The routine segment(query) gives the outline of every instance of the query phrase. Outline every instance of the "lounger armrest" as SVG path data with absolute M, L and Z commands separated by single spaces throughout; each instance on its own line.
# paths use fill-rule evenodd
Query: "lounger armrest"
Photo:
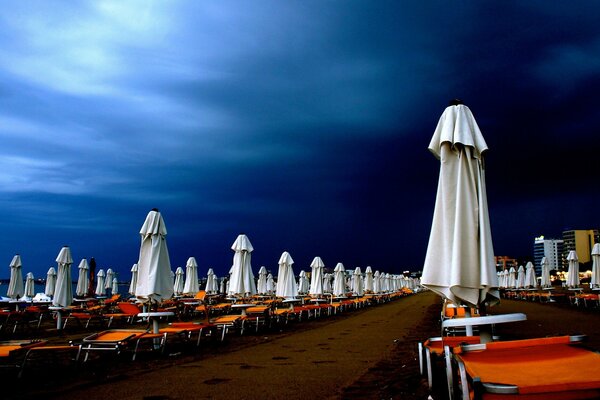
M 485 391 L 489 393 L 500 394 L 518 394 L 519 390 L 518 391 L 518 386 L 514 385 L 510 385 L 493 383 L 480 383 L 485 389 Z

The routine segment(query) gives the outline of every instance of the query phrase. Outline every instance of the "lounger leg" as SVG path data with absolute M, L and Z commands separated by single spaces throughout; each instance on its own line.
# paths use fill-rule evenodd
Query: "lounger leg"
M 420 343 L 419 341 L 418 346 L 419 365 L 420 374 L 423 375 L 423 347 L 421 341 Z
M 431 388 L 432 388 L 432 373 L 431 356 L 430 351 L 427 349 L 425 349 L 426 359 L 427 367 L 428 383 L 428 387 Z
M 444 349 L 445 356 L 446 372 L 448 389 L 449 399 L 453 400 L 454 396 L 453 372 L 452 368 L 451 359 L 451 355 L 449 346 L 445 346 Z

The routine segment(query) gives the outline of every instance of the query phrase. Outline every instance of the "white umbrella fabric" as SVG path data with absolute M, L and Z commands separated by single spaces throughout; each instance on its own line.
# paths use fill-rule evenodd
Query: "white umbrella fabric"
M 488 301 L 492 303 L 499 301 L 498 283 L 496 272 L 487 203 L 483 154 L 488 148 L 470 109 L 462 104 L 448 106 L 439 121 L 428 148 L 440 161 L 440 171 L 436 201 L 431 231 L 421 280 L 421 284 L 457 304 L 465 304 L 476 306 Z
M 567 287 L 572 288 L 576 288 L 580 285 L 579 272 L 579 264 L 577 255 L 575 251 L 571 250 L 568 255 L 567 258 L 569 265 L 567 276 Z
M 179 296 L 183 293 L 184 289 L 184 272 L 182 268 L 181 267 L 177 267 L 175 274 L 174 289 L 174 294 Z
M 7 296 L 12 299 L 16 300 L 23 296 L 24 292 L 24 285 L 22 271 L 22 264 L 20 255 L 16 254 L 11 261 L 10 266 L 10 277 L 9 286 L 7 292 Z
M 273 294 L 275 291 L 275 284 L 273 275 L 270 272 L 267 276 L 266 290 L 267 294 Z
M 44 295 L 51 297 L 54 295 L 56 283 L 56 279 L 57 275 L 55 270 L 54 267 L 50 267 L 47 273 Z
M 130 269 L 131 275 L 131 279 L 129 288 L 128 293 L 132 295 L 135 295 L 135 290 L 137 285 L 138 275 L 138 266 L 136 262 L 134 265 L 133 263 L 131 270 Z
M 210 294 L 216 294 L 218 291 L 217 277 L 214 272 L 212 268 L 209 268 L 207 274 L 207 279 L 205 291 Z
M 221 294 L 225 294 L 227 293 L 226 288 L 227 284 L 226 279 L 226 277 L 223 277 L 220 282 L 219 293 Z
M 307 277 L 306 276 L 306 272 L 303 270 L 301 270 L 299 275 L 298 290 L 299 294 L 307 294 L 309 291 L 309 282 Z
M 328 273 L 325 273 L 323 276 L 323 293 L 332 293 L 333 291 L 332 283 L 331 278 L 332 280 L 332 274 Z
M 298 288 L 293 271 L 293 267 L 294 262 L 290 254 L 286 251 L 284 251 L 281 256 L 278 262 L 279 266 L 276 290 L 276 296 L 286 298 L 294 298 L 298 296 Z
M 516 287 L 517 289 L 521 289 L 525 287 L 525 270 L 523 266 L 522 265 L 518 267 L 517 274 L 517 280 Z
M 373 281 L 373 292 L 376 293 L 380 293 L 381 291 L 381 286 L 380 273 L 379 271 L 375 271 Z
M 189 257 L 186 264 L 186 274 L 184 288 L 183 293 L 189 295 L 195 295 L 199 291 L 198 272 L 198 266 L 195 257 Z
M 114 279 L 115 275 L 112 269 L 110 268 L 109 267 L 106 271 L 105 288 L 106 289 L 111 289 L 112 287 L 112 280 Z
M 511 289 L 515 289 L 517 286 L 517 284 L 516 271 L 514 267 L 510 267 L 509 272 L 508 279 L 508 283 L 507 288 Z
M 365 271 L 364 286 L 364 290 L 367 292 L 371 292 L 371 294 L 374 290 L 374 284 L 372 268 L 369 266 L 367 266 Z
M 541 281 L 540 283 L 542 288 L 552 287 L 551 286 L 550 271 L 549 267 L 549 263 L 546 257 L 543 257 L 541 261 Z
M 171 275 L 172 271 L 170 261 L 166 240 L 167 230 L 163 219 L 160 213 L 157 209 L 153 209 L 148 214 L 140 231 L 141 241 L 140 252 L 138 264 L 138 280 L 135 295 L 141 300 L 153 303 L 157 303 L 165 299 L 171 298 L 173 294 L 173 281 Z
M 115 276 L 115 278 L 113 278 L 111 290 L 112 290 L 112 294 L 114 295 L 118 294 L 118 280 Z
M 267 294 L 267 278 L 268 272 L 265 266 L 261 266 L 258 273 L 257 293 L 261 295 L 263 295 Z
M 75 290 L 76 295 L 82 297 L 86 295 L 88 291 L 89 287 L 89 278 L 88 274 L 89 270 L 89 266 L 86 258 L 83 258 L 80 262 L 78 266 L 78 278 L 77 282 L 76 291 Z
M 525 284 L 524 286 L 527 288 L 536 288 L 537 286 L 537 281 L 534 266 L 532 262 L 528 262 L 526 265 Z
M 345 277 L 345 268 L 341 262 L 336 265 L 334 269 L 333 295 L 337 297 L 343 296 L 346 294 Z
M 97 273 L 96 278 L 97 276 L 96 283 L 95 295 L 99 297 L 102 297 L 106 295 L 105 280 L 106 275 L 104 270 L 100 269 Z
M 24 301 L 32 301 L 32 299 L 35 295 L 35 288 L 34 275 L 30 272 L 29 271 L 26 275 L 24 289 L 24 294 L 22 298 L 19 300 Z
M 593 263 L 592 268 L 592 274 L 590 284 L 590 288 L 596 288 L 600 287 L 600 243 L 596 243 L 593 247 L 591 254 Z
M 310 266 L 312 271 L 311 274 L 311 280 L 309 292 L 310 296 L 322 296 L 325 291 L 323 283 L 324 283 L 324 278 L 323 274 L 324 264 L 321 258 L 317 256 L 313 260 Z
M 353 293 L 357 295 L 357 296 L 361 296 L 364 294 L 363 283 L 361 268 L 360 267 L 356 267 L 352 278 Z
M 229 283 L 228 294 L 233 295 L 250 296 L 256 294 L 256 285 L 251 266 L 251 254 L 254 249 L 248 238 L 245 234 L 240 234 L 236 239 L 231 248 L 235 252 L 232 265 L 231 276 Z
M 73 293 L 71 274 L 71 265 L 73 262 L 70 249 L 68 246 L 64 246 L 60 251 L 56 259 L 58 265 L 56 286 L 52 304 L 56 307 L 67 307 L 71 305 L 73 298 Z

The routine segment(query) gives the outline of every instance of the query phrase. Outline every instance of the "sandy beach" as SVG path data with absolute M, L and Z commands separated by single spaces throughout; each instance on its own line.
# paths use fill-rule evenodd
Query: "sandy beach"
M 292 399 L 315 398 L 338 399 L 426 399 L 429 392 L 418 370 L 416 343 L 428 337 L 439 335 L 440 298 L 430 291 L 386 304 L 326 319 L 293 324 L 280 332 L 266 332 L 242 337 L 232 336 L 224 343 L 207 343 L 200 352 L 188 354 L 173 354 L 157 359 L 151 355 L 146 355 L 135 362 L 121 361 L 114 363 L 83 365 L 75 376 L 57 378 L 53 384 L 38 388 L 19 382 L 10 398 L 92 399 Z M 527 321 L 498 327 L 497 333 L 506 339 L 582 333 L 589 335 L 587 345 L 600 350 L 600 314 L 595 310 L 579 310 L 569 306 L 503 300 L 501 305 L 490 309 L 491 313 L 525 312 L 528 317 Z M 445 398 L 444 387 L 435 387 L 432 393 L 435 398 Z

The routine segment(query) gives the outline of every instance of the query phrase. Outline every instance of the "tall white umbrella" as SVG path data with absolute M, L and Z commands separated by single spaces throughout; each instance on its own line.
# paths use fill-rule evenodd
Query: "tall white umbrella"
M 578 287 L 580 282 L 579 277 L 579 264 L 577 255 L 575 251 L 571 250 L 568 255 L 567 258 L 569 265 L 567 277 L 567 287 L 574 288 Z
M 135 295 L 135 290 L 137 285 L 138 275 L 138 266 L 136 262 L 134 265 L 133 263 L 131 270 L 130 269 L 131 275 L 130 285 L 129 288 L 128 293 L 132 295 Z
M 47 273 L 45 288 L 44 292 L 46 296 L 52 297 L 54 295 L 56 283 L 56 279 L 57 275 L 55 270 L 54 267 L 50 267 Z
M 250 296 L 256 294 L 256 285 L 251 266 L 251 255 L 253 248 L 248 238 L 245 234 L 240 234 L 232 245 L 231 249 L 235 252 L 233 262 L 228 292 L 231 295 Z
M 119 291 L 118 288 L 118 280 L 115 276 L 115 278 L 113 278 L 111 290 L 113 295 L 117 295 Z
M 267 278 L 268 272 L 265 266 L 261 266 L 258 273 L 257 293 L 262 295 L 267 294 Z
M 322 296 L 324 293 L 324 278 L 323 274 L 324 264 L 321 258 L 317 256 L 313 260 L 310 266 L 312 271 L 311 274 L 311 281 L 310 285 L 309 294 L 313 296 Z
M 67 307 L 71 305 L 73 298 L 73 293 L 71 274 L 71 265 L 73 262 L 70 249 L 68 246 L 63 246 L 56 259 L 58 265 L 57 278 L 54 297 L 53 298 L 53 305 L 57 307 Z
M 325 273 L 323 276 L 323 293 L 331 293 L 333 292 L 332 279 L 332 274 L 328 273 Z
M 521 289 L 525 287 L 525 270 L 523 266 L 522 265 L 518 267 L 517 274 L 517 280 L 516 287 L 517 289 Z
M 373 279 L 373 292 L 376 293 L 381 293 L 381 286 L 380 273 L 379 271 L 375 271 Z
M 35 288 L 34 275 L 30 272 L 29 271 L 26 275 L 25 283 L 24 288 L 24 294 L 21 300 L 26 301 L 31 301 L 32 299 L 35 295 Z
M 214 294 L 218 292 L 217 276 L 214 273 L 213 269 L 209 267 L 207 274 L 207 279 L 205 291 L 210 294 Z
M 189 257 L 186 264 L 186 275 L 183 293 L 190 295 L 195 295 L 199 291 L 198 272 L 198 266 L 195 257 Z
M 549 263 L 546 257 L 543 257 L 541 261 L 541 281 L 540 283 L 543 288 L 550 287 L 551 285 L 550 272 Z
M 78 277 L 76 289 L 76 295 L 82 297 L 86 295 L 88 291 L 89 287 L 89 278 L 88 274 L 89 270 L 89 266 L 86 258 L 83 258 L 80 262 L 78 266 Z
M 182 268 L 181 267 L 177 267 L 175 274 L 174 289 L 174 294 L 176 295 L 180 295 L 183 293 L 184 289 L 184 272 Z
M 592 274 L 590 284 L 590 288 L 596 288 L 600 287 L 600 243 L 596 243 L 593 247 L 591 254 L 593 262 L 592 269 Z
M 509 272 L 508 279 L 508 283 L 507 287 L 510 289 L 515 289 L 517 286 L 517 282 L 516 271 L 514 267 L 510 267 Z
M 110 268 L 109 267 L 106 271 L 105 288 L 106 289 L 111 289 L 112 287 L 112 282 L 115 276 L 115 275 L 112 269 Z
M 284 251 L 281 256 L 278 262 L 279 266 L 276 289 L 276 296 L 287 298 L 294 298 L 298 296 L 298 288 L 293 271 L 293 267 L 294 262 L 290 254 L 286 251 Z
M 10 266 L 10 277 L 9 286 L 7 292 L 7 296 L 12 299 L 16 300 L 23 296 L 24 292 L 24 284 L 22 272 L 22 264 L 20 255 L 16 254 L 11 261 Z
M 421 280 L 421 284 L 457 304 L 467 304 L 476 306 L 488 301 L 492 303 L 499 301 L 498 285 L 488 212 L 483 154 L 488 149 L 485 141 L 469 108 L 462 104 L 454 104 L 446 108 L 439 121 L 428 148 L 440 161 L 440 173 L 433 221 Z
M 336 265 L 334 269 L 333 295 L 337 297 L 343 296 L 346 294 L 345 277 L 345 268 L 341 262 Z
M 307 277 L 306 276 L 306 272 L 303 270 L 301 270 L 299 275 L 298 288 L 298 292 L 301 294 L 307 294 L 309 290 L 309 282 Z
M 364 290 L 368 292 L 372 292 L 374 291 L 373 272 L 371 267 L 367 266 L 365 271 L 364 286 Z
M 354 271 L 352 279 L 353 285 L 353 293 L 357 295 L 357 296 L 361 296 L 364 294 L 363 283 L 361 268 L 360 267 L 356 267 Z
M 537 286 L 537 281 L 534 266 L 532 262 L 528 262 L 526 265 L 525 286 L 526 287 L 536 288 Z
M 95 295 L 101 297 L 102 297 L 106 295 L 105 280 L 106 275 L 104 270 L 100 269 L 97 273 L 96 278 L 96 284 Z
M 220 282 L 219 293 L 221 294 L 225 294 L 227 293 L 226 288 L 227 284 L 226 279 L 226 277 L 223 277 Z
M 140 231 L 141 241 L 140 252 L 138 264 L 138 279 L 135 296 L 147 302 L 157 303 L 165 299 L 171 298 L 173 294 L 173 281 L 171 275 L 172 272 L 166 240 L 167 230 L 163 219 L 160 213 L 156 208 L 149 212 L 143 225 Z
M 266 290 L 267 294 L 273 294 L 275 291 L 275 284 L 273 275 L 270 272 L 267 276 Z

